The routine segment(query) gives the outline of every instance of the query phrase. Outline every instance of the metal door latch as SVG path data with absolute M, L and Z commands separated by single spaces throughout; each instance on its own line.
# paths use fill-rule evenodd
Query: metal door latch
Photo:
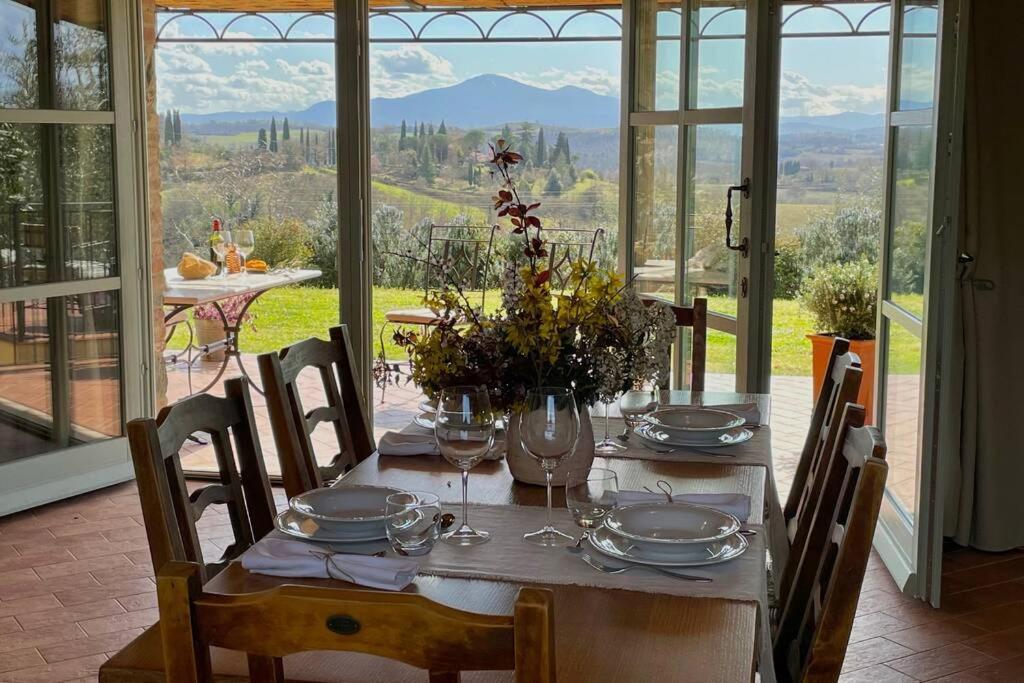
M 731 233 L 733 221 L 732 196 L 734 191 L 738 191 L 742 192 L 744 198 L 749 198 L 750 194 L 750 178 L 744 178 L 743 183 L 739 185 L 730 186 L 727 190 L 727 203 L 725 213 L 725 226 L 726 230 L 725 245 L 729 250 L 738 251 L 745 257 L 747 257 L 749 248 L 748 240 L 745 236 L 738 244 L 733 244 L 731 238 Z

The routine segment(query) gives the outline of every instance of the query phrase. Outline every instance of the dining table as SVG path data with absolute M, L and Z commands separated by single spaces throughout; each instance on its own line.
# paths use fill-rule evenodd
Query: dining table
M 765 645 L 765 599 L 749 593 L 737 598 L 716 594 L 714 583 L 707 594 L 679 579 L 677 590 L 659 592 L 643 570 L 610 577 L 595 571 L 594 581 L 575 582 L 571 577 L 535 575 L 537 568 L 523 565 L 510 574 L 530 580 L 510 580 L 502 575 L 482 576 L 421 572 L 405 590 L 460 609 L 489 614 L 510 614 L 520 586 L 533 585 L 550 589 L 554 593 L 555 653 L 558 680 L 564 683 L 680 681 L 729 682 L 753 680 Z M 689 458 L 684 454 L 649 451 L 644 455 L 634 437 L 623 455 L 595 458 L 594 465 L 616 471 L 620 490 L 660 490 L 659 481 L 675 495 L 695 493 L 745 494 L 751 502 L 747 528 L 766 537 L 770 516 L 779 514 L 772 480 L 769 426 L 770 396 L 762 394 L 667 391 L 661 403 L 714 405 L 748 403 L 757 407 L 764 423 L 749 457 L 723 455 Z M 461 472 L 436 455 L 386 456 L 374 453 L 346 474 L 336 485 L 378 485 L 437 493 L 445 504 L 462 503 Z M 295 681 L 426 681 L 426 672 L 390 660 L 357 653 L 305 652 L 285 658 L 286 678 Z M 471 509 L 490 510 L 490 521 L 502 518 L 501 505 L 510 517 L 523 508 L 538 510 L 546 504 L 545 488 L 515 482 L 504 459 L 483 461 L 470 471 L 468 495 Z M 103 683 L 164 681 L 159 622 L 107 661 L 99 672 Z M 244 594 L 271 589 L 284 584 L 352 588 L 349 583 L 333 579 L 282 578 L 249 572 L 235 560 L 203 587 L 209 593 Z M 213 649 L 212 662 L 220 680 L 247 680 L 245 654 Z M 769 539 L 753 536 L 745 566 L 751 580 L 763 580 Z M 462 681 L 512 681 L 511 672 L 463 672 Z M 535 552 L 566 553 L 565 549 L 537 549 L 516 539 L 523 547 L 521 562 L 528 566 Z M 557 488 L 553 504 L 566 514 L 563 490 Z M 487 554 L 490 543 L 470 549 L 448 548 Z M 595 433 L 600 435 L 603 417 L 594 418 Z

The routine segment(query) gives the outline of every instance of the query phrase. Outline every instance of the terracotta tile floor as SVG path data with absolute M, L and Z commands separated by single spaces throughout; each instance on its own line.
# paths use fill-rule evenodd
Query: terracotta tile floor
M 95 681 L 99 664 L 157 619 L 153 578 L 135 484 L 127 483 L 0 520 L 0 683 L 55 681 Z M 946 551 L 943 606 L 939 611 L 901 595 L 877 556 L 872 555 L 844 668 L 843 681 L 907 681 L 934 680 L 968 682 L 1024 680 L 1024 549 L 998 555 L 953 548 Z M 806 426 L 806 417 L 793 406 L 809 405 L 809 381 L 781 377 L 773 386 L 775 401 L 772 419 L 779 487 L 787 490 Z M 377 432 L 406 424 L 420 399 L 414 388 L 390 388 L 384 402 L 377 397 Z M 226 515 L 212 507 L 200 522 L 200 533 L 207 556 L 218 556 L 230 539 Z M 181 390 L 181 373 L 171 374 L 172 387 Z M 271 443 L 265 445 L 269 464 L 275 464 Z M 205 456 L 199 446 L 192 457 L 195 465 Z M 262 430 L 269 430 L 264 414 L 259 416 Z M 710 387 L 729 380 L 711 377 Z M 275 490 L 279 505 L 284 505 L 283 492 Z

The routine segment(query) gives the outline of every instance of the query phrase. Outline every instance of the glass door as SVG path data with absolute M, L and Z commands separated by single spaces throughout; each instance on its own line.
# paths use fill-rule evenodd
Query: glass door
M 764 213 L 752 210 L 766 190 L 757 169 L 764 154 L 764 139 L 754 145 L 754 122 L 769 113 L 766 98 L 758 96 L 756 69 L 765 69 L 768 59 L 756 60 L 758 28 L 768 7 L 757 0 L 711 1 L 690 0 L 674 5 L 648 0 L 636 0 L 627 13 L 625 53 L 629 62 L 628 110 L 623 142 L 622 202 L 625 239 L 621 256 L 641 291 L 687 305 L 697 296 L 708 298 L 709 330 L 706 388 L 710 390 L 756 390 L 760 384 L 759 348 L 749 331 L 755 329 L 761 308 L 762 249 Z M 689 353 L 688 330 L 676 346 L 675 385 L 683 386 Z
M 0 159 L 0 515 L 132 477 L 123 422 L 148 410 L 143 329 L 149 318 L 141 292 L 147 291 L 139 256 L 139 193 L 136 175 L 136 133 L 129 72 L 141 80 L 139 62 L 130 63 L 127 40 L 133 33 L 126 0 L 0 0 Z
M 900 0 L 894 4 L 892 33 L 887 152 L 886 203 L 882 244 L 877 361 L 877 423 L 883 428 L 888 447 L 889 476 L 875 545 L 903 591 L 937 601 L 941 546 L 941 510 L 939 506 L 940 450 L 949 446 L 941 437 L 939 416 L 943 409 L 939 386 L 942 357 L 950 348 L 956 234 L 954 227 L 959 193 L 958 124 L 962 103 L 962 62 L 956 32 L 959 9 L 957 0 Z

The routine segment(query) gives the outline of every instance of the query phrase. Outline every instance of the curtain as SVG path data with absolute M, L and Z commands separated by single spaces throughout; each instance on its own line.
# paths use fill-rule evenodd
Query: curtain
M 986 0 L 972 3 L 968 42 L 964 183 L 961 246 L 975 260 L 961 266 L 958 303 L 958 351 L 962 359 L 962 400 L 959 462 L 950 463 L 944 529 L 957 543 L 993 552 L 1024 546 L 1024 404 L 1019 393 L 1024 387 L 1024 361 L 1020 355 L 1024 333 L 1024 132 L 1021 116 L 1024 94 L 1019 27 L 1024 26 L 1024 4 L 1013 0 Z

